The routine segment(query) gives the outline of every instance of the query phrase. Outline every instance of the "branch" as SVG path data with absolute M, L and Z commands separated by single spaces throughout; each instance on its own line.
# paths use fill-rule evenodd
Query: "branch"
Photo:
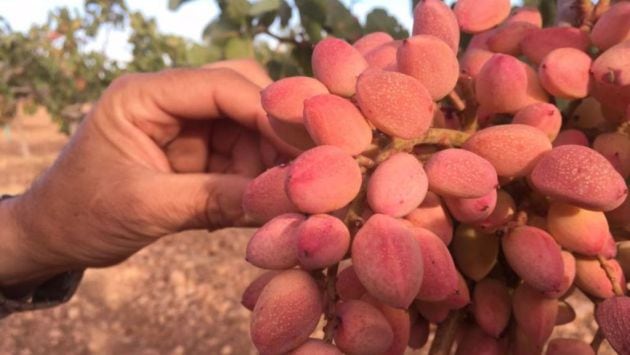
M 593 11 L 592 16 L 593 24 L 600 18 L 602 14 L 606 12 L 610 7 L 610 0 L 600 0 L 595 7 Z
M 459 147 L 471 136 L 468 133 L 455 130 L 439 128 L 430 128 L 425 136 L 421 138 L 409 140 L 399 139 L 394 139 L 387 148 L 378 155 L 374 160 L 377 165 L 388 159 L 391 156 L 399 152 L 411 152 L 415 146 L 424 144 L 433 145 L 439 145 L 449 147 Z
M 442 145 L 452 147 L 461 147 L 471 135 L 465 132 L 455 130 L 438 128 L 431 128 L 419 144 L 425 144 Z
M 452 90 L 447 96 L 457 111 L 464 111 L 466 108 L 466 103 L 459 95 L 455 90 Z
M 583 15 L 582 21 L 580 29 L 584 31 L 590 32 L 595 23 L 596 23 L 603 13 L 607 11 L 610 7 L 610 0 L 600 0 L 594 8 L 590 0 L 578 0 L 579 4 L 578 11 L 580 11 L 580 15 Z
M 273 38 L 282 43 L 286 43 L 291 44 L 298 46 L 304 46 L 305 44 L 304 42 L 296 40 L 295 38 L 289 37 L 283 37 L 276 34 L 270 31 L 268 27 L 262 26 L 260 26 L 254 29 L 254 36 L 260 34 L 265 34 Z
M 361 167 L 366 170 L 368 170 L 373 169 L 376 165 L 375 161 L 368 157 L 364 155 L 360 155 L 355 158 L 360 167 Z
M 374 169 L 379 164 L 386 160 L 391 156 L 399 152 L 411 152 L 416 145 L 425 144 L 431 144 L 449 146 L 460 146 L 471 136 L 467 133 L 448 129 L 431 128 L 424 137 L 412 140 L 393 139 L 389 145 L 384 149 L 373 159 L 362 154 L 356 158 L 357 163 L 367 171 Z M 336 316 L 335 305 L 337 301 L 336 286 L 336 280 L 339 264 L 335 264 L 327 269 L 326 276 L 326 286 L 327 308 L 325 314 L 326 324 L 324 327 L 324 341 L 331 343 L 334 336 L 334 331 L 338 324 L 338 320 Z M 367 179 L 364 178 L 360 191 L 350 205 L 343 221 L 348 228 L 352 237 L 361 227 L 363 222 L 362 215 L 365 204 L 367 185 Z
M 592 19 L 593 13 L 594 8 L 591 0 L 576 0 L 576 4 L 571 6 L 577 11 L 575 21 L 571 21 L 575 24 L 576 21 L 580 25 L 580 29 L 584 31 L 590 32 L 593 25 Z
M 469 133 L 475 132 L 478 127 L 478 114 L 477 116 L 479 105 L 475 97 L 474 80 L 470 75 L 460 75 L 458 81 L 458 85 L 461 90 L 463 98 L 465 102 L 465 108 L 461 114 L 461 118 L 462 130 Z

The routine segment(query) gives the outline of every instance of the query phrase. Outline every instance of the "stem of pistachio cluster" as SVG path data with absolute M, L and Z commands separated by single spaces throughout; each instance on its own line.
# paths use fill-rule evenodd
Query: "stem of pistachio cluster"
M 435 128 L 430 128 L 425 136 L 421 138 L 411 140 L 393 139 L 390 144 L 373 159 L 367 156 L 361 155 L 356 158 L 357 162 L 366 172 L 373 169 L 388 158 L 393 155 L 399 152 L 411 152 L 416 145 L 427 144 L 460 147 L 471 135 L 464 132 L 449 129 Z M 331 343 L 334 336 L 334 331 L 337 326 L 339 321 L 335 313 L 335 305 L 337 301 L 336 286 L 337 274 L 339 265 L 338 263 L 326 269 L 326 287 L 327 307 L 325 313 L 326 324 L 324 327 L 324 341 Z M 366 193 L 367 187 L 365 178 L 359 192 L 350 205 L 343 221 L 349 229 L 351 236 L 354 236 L 360 227 L 362 220 L 361 216 L 365 205 Z M 449 350 L 452 345 L 454 339 L 454 335 L 446 334 L 444 340 L 450 339 Z M 456 322 L 459 323 L 460 316 L 458 314 Z M 453 326 L 457 329 L 457 323 Z
M 324 336 L 323 340 L 331 344 L 334 337 L 334 332 L 339 323 L 339 319 L 337 318 L 335 309 L 338 298 L 336 287 L 337 275 L 339 267 L 339 262 L 326 269 L 326 293 L 327 305 L 325 313 L 326 324 L 323 329 L 324 331 Z M 365 178 L 358 194 L 351 203 L 345 216 L 343 221 L 347 226 L 351 236 L 354 236 L 359 228 L 362 220 L 361 215 L 363 211 L 365 203 L 367 186 Z
M 592 341 L 590 345 L 596 354 L 597 354 L 602 343 L 605 338 L 601 328 L 598 328 L 597 332 L 596 332 Z
M 429 355 L 448 355 L 451 353 L 451 349 L 455 340 L 456 334 L 463 319 L 463 313 L 460 309 L 455 311 L 452 311 L 446 320 L 438 326 L 431 347 L 429 351 Z
M 327 269 L 326 276 L 326 288 L 327 306 L 325 314 L 326 324 L 323 329 L 324 331 L 324 342 L 332 343 L 334 335 L 334 331 L 337 326 L 339 321 L 336 315 L 335 307 L 337 299 L 336 290 L 336 280 L 339 264 L 337 263 Z
M 630 137 L 630 122 L 625 122 L 621 124 L 620 124 L 617 129 L 617 132 L 625 135 L 629 137 Z
M 475 96 L 474 83 L 474 79 L 468 75 L 460 75 L 458 81 L 458 85 L 462 93 L 463 99 L 465 103 L 465 109 L 460 112 L 461 117 L 462 131 L 470 133 L 475 132 L 478 128 L 478 103 Z
M 466 103 L 455 90 L 454 90 L 449 93 L 447 97 L 451 102 L 456 110 L 459 111 L 464 111 L 466 108 Z
M 418 143 L 413 145 L 424 144 L 442 145 L 452 147 L 461 147 L 465 142 L 471 135 L 471 134 L 464 132 L 455 130 L 439 128 L 433 128 L 428 131 L 426 136 Z
M 584 31 L 590 31 L 593 25 L 592 20 L 594 9 L 594 7 L 591 0 L 579 0 L 576 5 L 578 12 L 579 10 L 579 15 L 578 19 L 581 20 L 580 29 Z
M 356 160 L 360 167 L 366 170 L 369 170 L 374 168 L 376 164 L 373 159 L 363 155 L 356 156 Z
M 526 211 L 521 210 L 515 213 L 513 218 L 507 222 L 497 229 L 498 235 L 506 235 L 510 233 L 514 229 L 523 226 L 527 224 L 528 216 Z
M 600 265 L 605 272 L 611 284 L 613 291 L 616 296 L 623 296 L 624 292 L 619 284 L 620 282 L 616 277 L 614 271 L 603 256 L 599 255 L 597 258 L 600 264 Z
M 583 15 L 582 22 L 580 29 L 589 33 L 594 25 L 604 12 L 606 12 L 610 7 L 610 0 L 601 0 L 593 7 L 591 0 L 580 0 L 578 6 L 578 10 L 581 11 L 581 15 Z
M 430 128 L 425 136 L 421 138 L 408 140 L 400 139 L 394 139 L 389 146 L 378 155 L 374 160 L 377 165 L 388 159 L 391 156 L 399 152 L 411 152 L 415 146 L 424 144 L 431 145 L 440 145 L 450 147 L 460 147 L 470 136 L 470 134 L 465 132 L 455 130 L 440 128 Z
M 592 22 L 595 23 L 601 16 L 604 13 L 610 8 L 610 0 L 600 0 L 595 7 L 592 14 Z

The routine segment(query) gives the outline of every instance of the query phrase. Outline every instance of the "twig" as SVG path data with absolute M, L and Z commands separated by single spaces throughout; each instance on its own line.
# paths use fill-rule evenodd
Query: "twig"
M 478 114 L 477 116 L 479 105 L 475 97 L 474 80 L 470 75 L 460 75 L 458 82 L 458 85 L 462 93 L 466 106 L 465 110 L 461 114 L 461 120 L 462 130 L 469 133 L 475 132 L 478 127 Z
M 614 270 L 612 268 L 604 257 L 598 254 L 597 258 L 602 268 L 605 272 L 611 284 L 613 292 L 617 296 L 623 296 L 624 292 L 619 284 L 619 280 L 616 278 Z
M 508 234 L 514 229 L 518 227 L 525 226 L 529 218 L 527 212 L 523 210 L 520 210 L 516 212 L 511 220 L 505 222 L 503 225 L 496 228 L 495 234 L 500 237 Z
M 439 325 L 436 331 L 434 340 L 429 351 L 429 355 L 449 355 L 458 329 L 463 318 L 462 310 L 452 311 L 452 312 L 444 322 Z
M 603 13 L 607 11 L 610 7 L 610 0 L 600 0 L 594 8 L 593 8 L 590 0 L 581 0 L 579 9 L 583 12 L 584 16 L 580 29 L 589 32 Z M 590 8 L 588 7 L 590 4 Z
M 593 23 L 595 23 L 601 16 L 604 13 L 610 8 L 610 0 L 600 0 L 595 7 L 592 14 Z
M 577 0 L 578 5 L 574 5 L 577 7 L 578 15 L 577 21 L 579 21 L 580 27 L 581 30 L 589 32 L 593 25 L 592 19 L 593 13 L 594 8 L 591 0 Z
M 464 111 L 466 108 L 466 103 L 455 90 L 453 90 L 447 96 L 457 111 Z
M 591 344 L 590 344 L 595 353 L 596 354 L 597 354 L 602 343 L 605 338 L 605 337 L 601 329 L 602 328 L 598 328 L 597 332 L 596 332 L 592 341 Z
M 367 156 L 361 155 L 356 158 L 357 163 L 363 167 L 366 171 L 372 170 L 377 166 L 395 153 L 405 151 L 410 152 L 416 145 L 425 144 L 433 144 L 449 146 L 461 146 L 469 137 L 468 133 L 446 129 L 431 128 L 423 138 L 412 140 L 393 139 L 390 144 L 373 159 Z M 331 343 L 334 336 L 334 331 L 337 326 L 339 321 L 336 316 L 335 305 L 337 301 L 336 286 L 336 280 L 339 264 L 335 264 L 326 270 L 326 286 L 327 308 L 325 314 L 326 324 L 324 327 L 324 341 Z M 361 226 L 363 222 L 362 215 L 365 204 L 367 186 L 366 181 L 368 180 L 364 178 L 360 191 L 353 201 L 352 201 L 344 218 L 344 222 L 350 231 L 351 236 L 354 236 Z
M 431 128 L 424 137 L 410 140 L 398 139 L 394 139 L 387 148 L 378 155 L 374 160 L 378 164 L 386 160 L 391 156 L 399 152 L 411 152 L 415 146 L 423 144 L 436 145 L 440 145 L 450 147 L 459 147 L 471 136 L 468 133 L 449 129 L 437 128 Z
M 339 264 L 337 263 L 327 269 L 326 276 L 326 296 L 328 301 L 327 305 L 327 309 L 325 314 L 325 318 L 327 322 L 323 329 L 324 331 L 324 338 L 323 340 L 329 343 L 332 343 L 334 335 L 334 331 L 338 324 L 338 318 L 336 317 L 336 313 L 335 308 L 337 300 L 336 289 L 336 278 L 338 270 Z
M 295 45 L 299 47 L 303 47 L 305 44 L 304 42 L 296 40 L 295 38 L 289 37 L 283 37 L 276 34 L 270 31 L 268 27 L 264 26 L 260 26 L 254 29 L 254 35 L 263 34 L 265 34 L 273 38 L 282 43 L 286 43 Z
M 367 170 L 374 168 L 376 164 L 373 159 L 370 158 L 364 155 L 359 155 L 355 159 L 359 165 Z

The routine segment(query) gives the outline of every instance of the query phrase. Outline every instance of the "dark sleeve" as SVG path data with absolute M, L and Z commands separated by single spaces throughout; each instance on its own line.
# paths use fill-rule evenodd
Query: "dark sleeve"
M 3 318 L 13 313 L 43 309 L 53 307 L 67 302 L 74 295 L 83 275 L 83 270 L 79 271 L 66 272 L 56 276 L 43 283 L 39 286 L 26 297 L 19 299 L 11 299 L 6 297 L 0 293 L 0 318 Z

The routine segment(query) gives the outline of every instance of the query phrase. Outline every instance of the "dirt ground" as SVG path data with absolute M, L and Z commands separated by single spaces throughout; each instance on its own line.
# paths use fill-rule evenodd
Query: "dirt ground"
M 255 354 L 248 336 L 249 314 L 239 303 L 242 291 L 259 272 L 243 260 L 245 247 L 252 230 L 230 229 L 214 233 L 192 231 L 164 238 L 121 264 L 110 268 L 88 270 L 76 295 L 68 304 L 49 310 L 14 315 L 0 322 L 0 354 L 222 354 Z M 67 140 L 41 111 L 35 116 L 17 118 L 8 131 L 0 132 L 0 193 L 20 193 L 53 161 Z M 591 318 L 580 317 L 575 323 L 556 328 L 556 335 L 591 340 L 595 325 Z M 579 314 L 590 314 L 592 306 L 578 295 L 569 301 Z M 599 354 L 615 354 L 605 343 Z

